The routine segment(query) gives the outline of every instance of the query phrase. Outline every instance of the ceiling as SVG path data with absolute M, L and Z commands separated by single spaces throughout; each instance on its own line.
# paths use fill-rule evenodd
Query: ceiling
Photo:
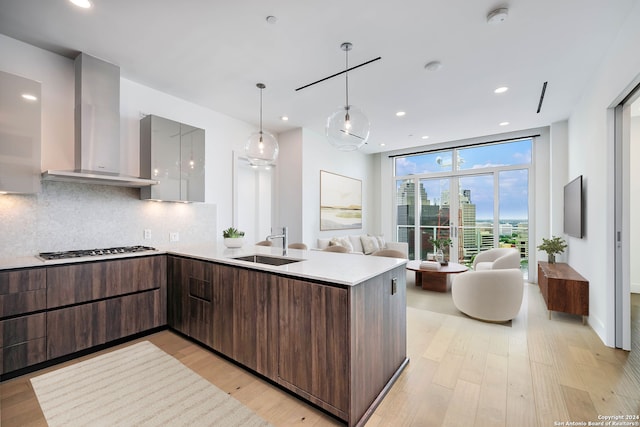
M 122 77 L 165 92 L 258 126 L 260 93 L 255 83 L 266 83 L 263 95 L 264 128 L 276 133 L 303 126 L 323 134 L 326 118 L 346 100 L 344 74 L 296 92 L 297 88 L 345 69 L 345 54 L 339 47 L 345 41 L 353 43 L 348 65 L 354 66 L 379 56 L 383 59 L 349 72 L 349 101 L 365 112 L 371 121 L 371 135 L 363 151 L 371 153 L 545 126 L 568 117 L 636 0 L 514 0 L 510 3 L 496 3 L 492 0 L 404 0 L 399 2 L 363 0 L 181 0 L 92 0 L 93 8 L 84 11 L 63 0 L 0 0 L 0 33 L 72 58 L 81 51 L 119 65 Z M 508 7 L 508 19 L 498 24 L 487 24 L 487 14 L 499 7 Z M 433 60 L 443 63 L 439 71 L 426 71 L 425 64 Z M 544 81 L 548 83 L 540 113 L 536 113 Z M 492 92 L 499 86 L 509 86 L 509 91 L 499 95 Z M 266 16 L 276 16 L 277 23 L 267 23 Z M 397 111 L 406 111 L 406 116 L 396 117 Z M 286 123 L 279 118 L 284 114 L 290 118 Z

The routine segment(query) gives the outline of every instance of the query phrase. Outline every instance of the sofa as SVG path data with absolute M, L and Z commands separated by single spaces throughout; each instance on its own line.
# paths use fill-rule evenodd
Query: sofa
M 316 250 L 323 250 L 330 246 L 343 246 L 347 248 L 347 253 L 361 254 L 366 255 L 371 255 L 377 251 L 387 249 L 396 250 L 404 254 L 404 258 L 408 258 L 408 243 L 404 242 L 399 242 L 387 241 L 381 236 L 376 236 L 364 234 L 355 235 L 337 236 L 326 238 L 318 238 Z

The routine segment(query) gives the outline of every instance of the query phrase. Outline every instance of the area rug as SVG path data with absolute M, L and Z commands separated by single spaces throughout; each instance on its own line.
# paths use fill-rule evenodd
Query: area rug
M 49 426 L 230 426 L 271 426 L 237 400 L 218 388 L 148 341 L 143 342 L 99 356 L 31 379 L 32 385 Z
M 424 290 L 419 286 L 415 286 L 415 273 L 408 270 L 406 279 L 407 293 L 407 306 L 410 307 L 442 314 L 470 319 L 470 317 L 458 310 L 455 306 L 452 299 L 450 289 L 446 292 L 440 292 Z M 512 320 L 505 322 L 499 322 L 494 324 L 512 327 Z

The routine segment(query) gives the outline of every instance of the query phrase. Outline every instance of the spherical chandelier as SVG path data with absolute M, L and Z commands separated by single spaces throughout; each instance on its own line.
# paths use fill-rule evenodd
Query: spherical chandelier
M 263 130 L 262 125 L 262 91 L 267 87 L 262 83 L 257 83 L 256 85 L 260 90 L 260 130 L 251 134 L 245 145 L 245 153 L 249 163 L 253 166 L 269 166 L 275 163 L 279 151 L 279 147 L 276 138 L 270 133 Z

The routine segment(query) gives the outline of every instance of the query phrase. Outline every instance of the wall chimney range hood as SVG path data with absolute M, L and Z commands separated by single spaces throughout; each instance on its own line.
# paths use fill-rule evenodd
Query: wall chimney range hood
M 154 180 L 124 175 L 120 173 L 120 71 L 117 66 L 88 55 L 80 52 L 75 61 L 75 170 L 47 170 L 42 175 L 43 180 L 98 184 L 141 188 L 159 183 Z

